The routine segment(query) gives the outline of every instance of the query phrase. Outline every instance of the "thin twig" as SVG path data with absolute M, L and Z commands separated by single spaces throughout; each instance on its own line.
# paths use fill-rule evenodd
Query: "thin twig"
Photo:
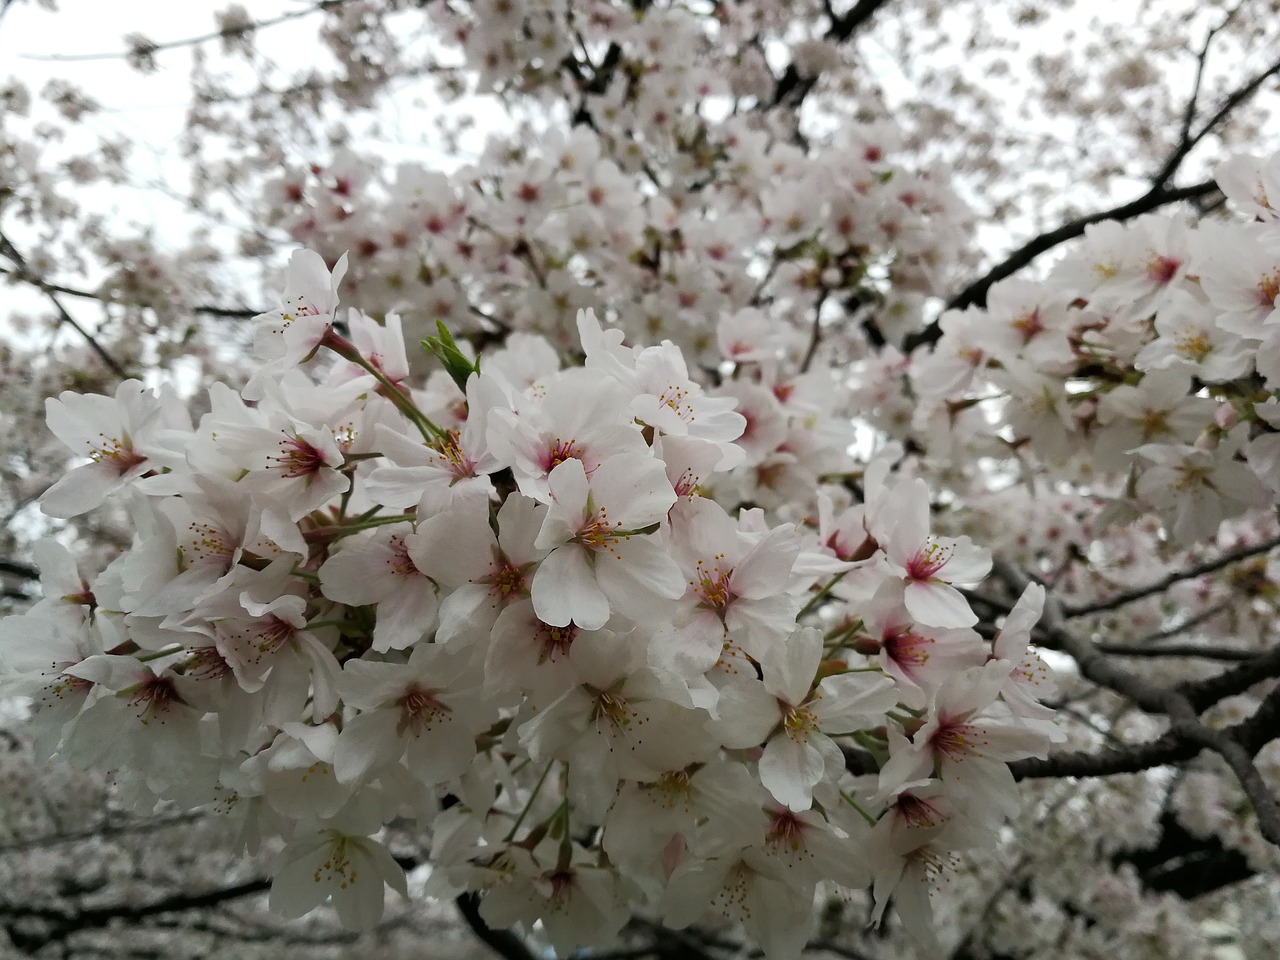
M 116 299 L 90 290 L 54 283 L 20 270 L 15 270 L 0 266 L 0 275 L 5 275 L 35 287 L 47 293 L 55 293 L 87 299 L 92 299 L 105 304 L 121 306 L 136 306 L 148 309 L 157 309 L 151 304 Z M 198 304 L 188 307 L 193 313 L 232 319 L 249 319 L 257 316 L 267 311 L 248 308 L 237 308 Z
M 204 34 L 149 45 L 147 51 L 151 54 L 167 50 L 196 45 L 213 40 L 236 37 L 307 16 L 342 4 L 346 0 L 321 0 L 310 8 L 287 12 L 276 17 L 239 26 L 214 31 Z M 131 52 L 108 52 L 88 54 L 19 54 L 21 59 L 44 61 L 68 62 L 127 59 L 131 56 Z
M 97 340 L 94 336 L 74 319 L 62 304 L 55 292 L 45 289 L 44 292 L 55 308 L 62 322 L 67 324 L 83 337 L 108 368 L 123 380 L 129 375 L 124 368 Z M 4 233 L 0 231 L 0 249 L 24 274 L 29 272 L 25 259 Z
M 1162 592 L 1180 582 L 1218 571 L 1232 564 L 1267 552 L 1280 546 L 1280 537 L 1276 537 L 1220 556 L 1191 568 L 1175 572 L 1149 585 L 1125 591 L 1106 600 L 1084 605 L 1063 608 L 1063 616 L 1070 619 L 1096 613 L 1110 611 L 1127 604 Z

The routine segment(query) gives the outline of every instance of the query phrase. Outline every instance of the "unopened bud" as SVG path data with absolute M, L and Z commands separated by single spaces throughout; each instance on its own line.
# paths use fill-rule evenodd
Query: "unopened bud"
M 859 636 L 853 640 L 851 645 L 854 651 L 864 656 L 874 656 L 879 653 L 882 648 L 882 644 L 877 640 L 870 636 Z

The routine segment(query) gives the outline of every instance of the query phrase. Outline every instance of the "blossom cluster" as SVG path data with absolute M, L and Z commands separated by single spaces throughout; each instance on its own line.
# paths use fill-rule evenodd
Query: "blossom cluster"
M 953 853 L 992 842 L 1019 799 L 1007 761 L 1043 754 L 1061 736 L 1040 698 L 1051 684 L 1029 641 L 1045 592 L 1032 584 L 988 643 L 963 592 L 989 572 L 991 555 L 968 539 L 936 532 L 926 482 L 897 468 L 892 446 L 859 470 L 859 498 L 811 493 L 809 514 L 778 524 L 742 498 L 787 442 L 854 475 L 845 435 L 804 404 L 807 391 L 765 385 L 762 365 L 726 353 L 721 362 L 740 376 L 704 387 L 673 342 L 634 348 L 590 311 L 578 313 L 574 366 L 542 336 L 516 333 L 477 359 L 442 330 L 428 345 L 446 367 L 415 387 L 398 318 L 338 312 L 344 266 L 303 250 L 293 255 L 281 307 L 257 320 L 258 370 L 242 392 L 215 386 L 196 425 L 170 391 L 126 380 L 113 396 L 65 394 L 48 402 L 49 428 L 85 459 L 44 495 L 45 512 L 69 519 L 112 498 L 127 505 L 136 529 L 133 545 L 92 577 L 51 542 L 40 551 L 46 599 L 0 624 L 5 689 L 32 698 L 41 753 L 118 773 L 140 805 L 213 806 L 238 823 L 245 844 L 284 840 L 270 900 L 293 917 L 330 898 L 343 922 L 364 929 L 381 917 L 386 885 L 405 893 L 405 855 L 384 844 L 386 825 L 412 823 L 423 833 L 433 895 L 480 892 L 482 915 L 494 926 L 539 922 L 559 953 L 610 940 L 635 909 L 673 925 L 739 920 L 770 957 L 794 957 L 811 934 L 817 886 L 873 887 L 878 918 L 891 897 L 917 937 L 930 940 L 929 887 Z
M 1146 215 L 1126 224 L 1107 220 L 1086 228 L 1085 237 L 1042 281 L 1011 279 L 992 285 L 985 307 L 944 312 L 938 342 L 911 355 L 908 376 L 921 403 L 914 413 L 914 427 L 952 448 L 1004 445 L 1024 458 L 1091 487 L 1112 502 L 1098 519 L 1102 527 L 1157 514 L 1170 541 L 1186 546 L 1213 537 L 1223 521 L 1273 504 L 1280 489 L 1280 403 L 1274 396 L 1280 384 L 1280 217 L 1269 200 L 1280 187 L 1280 156 L 1240 156 L 1219 166 L 1217 184 L 1244 219 L 1194 222 L 1174 214 Z

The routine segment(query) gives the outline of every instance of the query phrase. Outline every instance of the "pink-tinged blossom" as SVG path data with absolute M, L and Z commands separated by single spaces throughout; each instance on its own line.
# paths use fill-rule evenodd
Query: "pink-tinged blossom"
M 1045 757 L 1050 743 L 1061 738 L 1054 726 L 1047 721 L 1017 717 L 998 699 L 1015 665 L 1007 660 L 990 660 L 985 666 L 967 669 L 946 682 L 933 694 L 924 724 L 909 739 L 890 727 L 890 758 L 879 773 L 880 796 L 887 797 L 935 776 L 940 779 L 947 794 L 972 809 L 996 819 L 1017 809 L 1017 790 L 1006 762 L 1034 756 Z
M 534 575 L 531 590 L 535 610 L 543 621 L 560 627 L 572 622 L 588 630 L 603 626 L 614 609 L 642 620 L 657 598 L 677 599 L 684 591 L 683 576 L 664 548 L 645 529 L 663 521 L 676 498 L 661 463 L 650 455 L 620 454 L 602 463 L 588 481 L 583 462 L 575 458 L 562 462 L 549 476 L 551 504 L 535 545 L 549 551 Z
M 875 531 L 877 540 L 882 546 L 888 561 L 887 568 L 903 580 L 905 608 L 917 622 L 927 626 L 946 628 L 970 627 L 977 622 L 977 617 L 953 583 L 976 583 L 985 577 L 991 566 L 990 552 L 975 546 L 968 537 L 950 538 L 930 535 L 929 500 L 927 486 L 919 479 L 898 487 L 893 510 L 887 520 L 892 526 L 887 532 Z
M 716 750 L 713 740 L 704 732 L 706 714 L 694 708 L 693 698 L 682 678 L 648 666 L 643 637 L 633 633 L 620 635 L 607 630 L 577 637 L 569 650 L 569 661 L 577 675 L 577 683 L 519 727 L 519 743 L 536 762 L 554 758 L 569 763 L 569 793 L 590 817 L 603 817 L 613 799 L 617 782 L 622 779 L 652 781 L 670 769 L 708 760 Z
M 569 656 L 574 643 L 586 632 L 573 623 L 562 626 L 549 625 L 538 618 L 530 600 L 524 599 L 509 604 L 501 610 L 488 633 L 485 667 L 485 690 L 492 694 L 519 691 L 534 705 L 543 705 L 554 700 L 579 681 L 571 665 Z
M 29 697 L 33 703 L 34 755 L 43 762 L 58 748 L 65 726 L 80 713 L 94 691 L 94 682 L 68 671 L 92 656 L 103 653 L 101 637 L 85 620 L 72 627 L 61 617 L 55 618 L 30 611 L 0 620 L 0 690 L 6 696 Z
M 1266 489 L 1247 465 L 1232 459 L 1230 452 L 1237 440 L 1225 442 L 1213 451 L 1184 444 L 1146 444 L 1133 451 L 1147 462 L 1137 482 L 1137 496 L 1160 511 L 1166 519 L 1175 540 L 1181 543 L 1191 543 L 1211 536 L 1225 517 L 1239 514 L 1248 508 L 1265 506 L 1271 499 Z
M 493 496 L 493 484 L 488 476 L 503 466 L 490 450 L 486 439 L 490 413 L 498 408 L 500 391 L 490 378 L 472 377 L 467 386 L 466 418 L 458 429 L 445 429 L 445 435 L 428 442 L 381 423 L 375 429 L 378 451 L 384 456 L 360 481 L 364 494 L 376 502 L 400 509 L 416 507 L 420 516 L 424 517 L 474 504 L 487 505 Z
M 306 598 L 292 591 L 301 589 L 299 582 L 289 579 L 294 560 L 286 557 L 274 562 L 260 573 L 243 566 L 236 567 L 231 581 L 220 593 L 207 599 L 183 620 L 183 626 L 213 645 L 244 691 L 258 695 L 264 721 L 278 727 L 300 717 L 309 698 L 311 717 L 321 721 L 335 709 L 338 701 L 336 683 L 340 668 L 331 650 L 320 638 L 333 642 L 333 628 L 308 629 Z
M 261 783 L 267 803 L 279 814 L 297 819 L 326 819 L 337 815 L 352 796 L 353 786 L 338 781 L 334 774 L 334 756 L 338 738 L 338 729 L 331 723 L 311 724 L 287 722 L 268 746 L 252 756 L 241 765 L 241 771 Z
M 875 906 L 871 918 L 872 923 L 879 924 L 891 898 L 910 935 L 932 956 L 942 953 L 936 932 L 930 893 L 957 863 L 954 852 L 986 844 L 985 832 L 967 819 L 955 815 L 955 807 L 934 783 L 900 792 L 866 838 L 863 853 L 872 869 Z
M 733 411 L 737 401 L 732 398 L 707 396 L 699 384 L 690 379 L 684 357 L 679 348 L 668 340 L 655 347 L 627 349 L 621 345 L 622 333 L 616 330 L 603 331 L 593 311 L 580 311 L 577 323 L 589 369 L 597 369 L 618 381 L 631 397 L 629 409 L 636 420 L 662 435 L 691 436 L 716 444 L 722 452 L 722 469 L 728 469 L 745 459 L 742 450 L 731 443 L 741 435 L 746 425 L 745 417 Z
M 436 585 L 415 562 L 411 547 L 415 533 L 407 523 L 378 528 L 370 533 L 343 539 L 318 571 L 321 589 L 327 597 L 340 603 L 357 606 L 377 603 L 377 618 L 373 633 L 373 649 L 380 652 L 403 649 L 417 642 L 435 623 L 438 604 Z
M 559 957 L 570 957 L 579 949 L 609 942 L 615 938 L 630 916 L 618 875 L 597 865 L 594 858 L 574 845 L 569 862 L 564 862 L 559 850 L 545 851 L 540 849 L 532 856 L 513 858 L 518 867 L 510 871 L 487 891 L 480 905 L 480 913 L 486 922 L 497 929 L 520 923 L 531 926 L 538 921 Z
M 1040 702 L 1055 693 L 1057 686 L 1052 669 L 1040 656 L 1031 640 L 1032 630 L 1043 612 L 1046 592 L 1043 586 L 1033 583 L 1028 585 L 1006 618 L 992 644 L 991 658 L 1011 662 L 1014 666 L 1001 690 L 1003 700 L 1016 715 L 1045 720 L 1054 716 L 1054 710 Z
M 516 410 L 494 410 L 488 436 L 493 453 L 505 464 L 510 465 L 521 493 L 541 502 L 550 502 L 551 496 L 549 476 L 562 462 L 577 460 L 588 477 L 608 458 L 622 454 L 639 455 L 649 450 L 627 407 L 626 391 L 616 381 L 594 370 L 566 370 L 542 382 L 532 398 L 520 398 Z
M 33 543 L 32 552 L 39 572 L 42 597 L 26 612 L 29 616 L 48 619 L 66 625 L 69 631 L 80 627 L 87 617 L 92 617 L 98 605 L 91 586 L 80 570 L 76 560 L 68 549 L 56 540 L 46 539 Z
M 802 545 L 793 526 L 784 524 L 762 535 L 745 534 L 719 504 L 699 497 L 673 511 L 671 547 L 689 586 L 674 620 L 714 664 L 727 634 L 749 654 L 760 657 L 773 642 L 790 633 L 803 600 L 800 594 L 807 580 L 792 573 Z
M 410 366 L 406 352 L 400 315 L 396 313 L 387 313 L 383 324 L 352 307 L 349 311 L 347 324 L 351 342 L 365 360 L 385 375 L 386 379 L 398 387 L 410 378 Z M 356 363 L 346 362 L 334 366 L 327 382 L 338 384 L 355 380 L 362 381 L 372 390 L 377 390 L 379 385 L 373 376 Z
M 369 780 L 384 768 L 402 761 L 411 776 L 430 786 L 462 776 L 476 754 L 475 736 L 496 717 L 479 695 L 479 673 L 467 651 L 424 642 L 414 648 L 406 664 L 357 659 L 346 661 L 337 687 L 343 703 L 361 712 L 346 722 L 337 743 L 333 767 L 339 780 L 346 783 Z
M 436 642 L 448 642 L 455 637 L 484 638 L 505 607 L 529 596 L 535 567 L 547 551 L 534 546 L 548 507 L 512 493 L 497 512 L 497 534 L 490 525 L 489 506 L 473 500 L 460 504 L 455 510 L 424 520 L 409 539 L 410 555 L 419 568 L 443 587 L 443 596 Z
M 338 304 L 337 288 L 347 270 L 347 258 L 345 254 L 340 258 L 331 273 L 321 256 L 312 250 L 298 249 L 291 255 L 287 269 L 285 288 L 280 307 L 256 317 L 254 350 L 261 359 L 274 362 L 273 367 L 291 366 L 303 360 L 316 349 L 324 335 L 331 327 Z
M 41 508 L 47 515 L 66 520 L 98 507 L 114 491 L 153 472 L 182 464 L 181 443 L 174 438 L 191 428 L 184 407 L 171 387 L 164 386 L 155 394 L 136 380 L 126 380 L 118 385 L 114 397 L 63 392 L 58 399 L 48 398 L 45 403 L 48 429 L 76 454 L 90 461 L 71 469 L 44 492 L 40 499 Z
M 1196 236 L 1197 248 L 1196 269 L 1200 277 L 1200 284 L 1222 329 L 1252 340 L 1264 340 L 1270 327 L 1280 322 L 1280 310 L 1276 307 L 1280 298 L 1280 237 L 1271 236 L 1259 227 L 1207 223 L 1201 226 Z
M 926 627 L 916 623 L 902 606 L 902 591 L 897 584 L 890 583 L 859 609 L 866 631 L 854 640 L 855 649 L 875 659 L 883 671 L 897 681 L 904 704 L 917 709 L 925 705 L 928 695 L 950 676 L 965 668 L 982 665 L 986 658 L 984 646 L 978 634 L 971 629 Z
M 66 673 L 93 684 L 95 696 L 69 726 L 61 753 L 72 763 L 83 768 L 136 766 L 147 785 L 158 795 L 198 796 L 212 787 L 217 772 L 213 759 L 202 756 L 201 712 L 189 705 L 185 691 L 188 680 L 168 670 L 157 671 L 132 656 L 98 654 L 65 668 Z
M 353 930 L 370 930 L 376 926 L 383 915 L 386 885 L 404 897 L 409 896 L 404 871 L 382 844 L 366 836 L 348 834 L 339 829 L 324 828 L 314 833 L 296 836 L 282 849 L 270 892 L 270 907 L 284 917 L 297 919 L 329 899 L 343 926 Z
M 653 781 L 627 781 L 622 786 L 605 823 L 603 848 L 617 864 L 637 866 L 633 876 L 648 880 L 645 886 L 659 896 L 663 885 L 648 878 L 664 878 L 673 870 L 672 853 L 682 858 L 686 844 L 696 836 L 699 822 L 717 821 L 742 825 L 746 842 L 758 838 L 754 828 L 769 797 L 757 781 L 742 764 L 719 759 L 700 766 L 669 770 Z
M 746 453 L 745 462 L 753 466 L 762 462 L 785 441 L 787 433 L 787 418 L 774 394 L 765 387 L 745 381 L 730 381 L 719 389 L 720 394 L 737 400 L 736 413 L 745 419 L 745 424 L 740 434 L 733 442 Z
M 122 608 L 136 617 L 173 617 L 175 622 L 206 598 L 223 588 L 246 548 L 264 558 L 280 553 L 277 546 L 258 534 L 258 517 L 241 487 L 216 475 L 194 474 L 190 481 L 195 488 L 178 497 L 165 498 L 156 503 L 154 519 L 134 514 L 140 534 L 145 527 L 147 539 L 156 544 L 156 550 L 136 551 L 121 560 L 121 573 L 131 585 L 128 598 Z
M 1280 195 L 1280 154 L 1273 154 L 1266 158 L 1245 154 L 1227 158 L 1214 169 L 1214 178 L 1234 208 L 1245 217 L 1275 223 L 1280 221 L 1280 210 L 1275 206 Z
M 814 787 L 829 773 L 843 770 L 843 753 L 828 734 L 843 734 L 882 723 L 884 712 L 898 704 L 898 693 L 891 679 L 878 674 L 852 672 L 829 676 L 815 683 L 823 652 L 822 633 L 806 627 L 770 648 L 761 659 L 763 680 L 728 684 L 722 687 L 712 731 L 729 749 L 743 749 L 765 744 L 758 766 L 761 780 L 779 802 L 795 810 L 806 810 L 811 806 Z
M 682 863 L 671 876 L 659 905 L 667 926 L 679 929 L 713 918 L 741 923 L 769 960 L 796 960 L 811 935 L 813 924 L 813 890 L 808 886 L 798 886 L 778 862 L 757 848 L 747 847 L 708 858 L 693 858 Z
M 1254 347 L 1247 344 L 1238 336 L 1228 332 L 1215 322 L 1213 308 L 1184 290 L 1170 296 L 1155 318 L 1156 339 L 1145 345 L 1134 358 L 1134 367 L 1141 371 L 1170 369 L 1186 369 L 1205 383 L 1222 383 L 1244 375 L 1252 367 Z

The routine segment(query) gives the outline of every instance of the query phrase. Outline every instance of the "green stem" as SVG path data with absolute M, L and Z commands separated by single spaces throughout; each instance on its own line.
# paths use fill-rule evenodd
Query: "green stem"
M 447 438 L 447 433 L 433 422 L 417 408 L 410 396 L 386 376 L 384 372 L 365 358 L 353 344 L 330 329 L 321 340 L 321 345 L 326 346 L 338 355 L 368 372 L 383 388 L 383 395 L 408 419 L 417 427 L 428 443 Z
M 841 791 L 841 796 L 842 800 L 856 811 L 870 824 L 874 826 L 878 821 L 872 814 L 863 807 L 846 792 Z
M 149 653 L 135 656 L 135 659 L 141 662 L 146 662 L 163 658 L 179 653 L 184 652 L 185 648 L 177 646 L 172 649 L 168 649 L 156 651 Z
M 531 810 L 534 801 L 538 795 L 550 771 L 554 761 L 549 761 L 534 786 L 525 805 L 505 838 L 505 842 L 511 842 Z
M 410 514 L 399 514 L 358 520 L 343 524 L 317 527 L 303 532 L 303 539 L 308 542 L 327 541 L 341 538 L 365 529 L 375 528 L 380 526 L 413 521 L 417 519 L 416 515 Z
M 801 609 L 797 615 L 796 620 L 799 621 L 809 613 L 830 594 L 831 590 L 845 577 L 847 570 L 836 575 L 824 586 L 816 593 L 810 599 Z

